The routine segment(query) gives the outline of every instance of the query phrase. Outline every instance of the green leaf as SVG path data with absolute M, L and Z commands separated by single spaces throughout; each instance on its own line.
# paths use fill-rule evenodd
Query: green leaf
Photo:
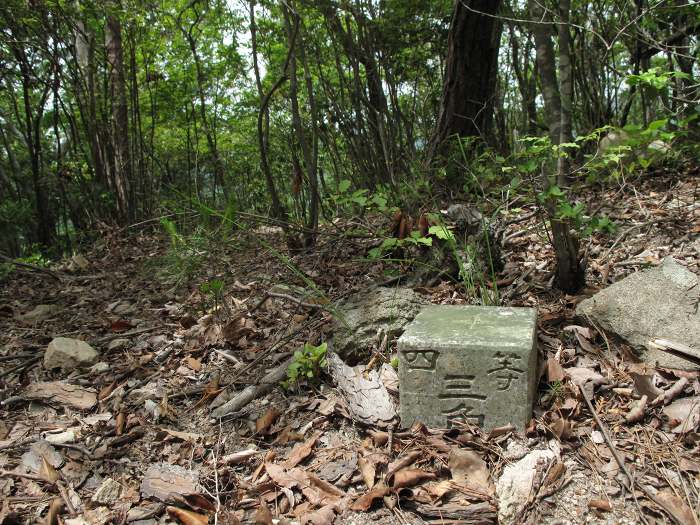
M 649 123 L 647 130 L 654 131 L 666 126 L 668 122 L 668 119 L 660 119 Z
M 348 191 L 351 185 L 351 181 L 346 179 L 339 181 L 338 188 L 338 192 L 340 193 L 344 193 Z
M 445 240 L 450 240 L 454 239 L 454 235 L 452 231 L 449 230 L 446 226 L 442 225 L 437 225 L 429 227 L 429 233 L 436 236 L 438 239 Z

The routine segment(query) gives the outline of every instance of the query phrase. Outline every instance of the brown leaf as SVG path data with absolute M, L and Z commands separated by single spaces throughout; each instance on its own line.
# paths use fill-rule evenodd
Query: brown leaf
M 690 524 L 695 523 L 693 510 L 688 505 L 686 501 L 677 496 L 669 489 L 664 489 L 653 496 L 654 501 L 658 504 L 679 523 L 684 524 Z
M 339 489 L 330 483 L 320 478 L 314 473 L 307 472 L 299 468 L 293 468 L 286 470 L 280 465 L 269 463 L 265 463 L 265 468 L 269 476 L 277 484 L 288 489 L 299 487 L 304 496 L 314 505 L 318 505 L 334 504 L 339 502 L 344 493 Z
M 653 375 L 645 375 L 634 372 L 629 372 L 634 382 L 636 392 L 641 396 L 647 396 L 647 398 L 653 400 L 664 392 L 655 386 L 653 380 Z
M 335 505 L 326 505 L 316 511 L 306 515 L 301 520 L 301 525 L 332 525 L 335 519 Z
M 389 483 L 393 476 L 395 472 L 396 472 L 412 464 L 417 460 L 424 456 L 422 451 L 413 451 L 401 457 L 394 461 L 388 466 L 387 471 L 385 478 Z
M 89 410 L 93 408 L 97 402 L 97 395 L 96 390 L 60 381 L 52 381 L 50 382 L 39 382 L 31 383 L 26 389 L 23 395 L 26 399 L 49 401 L 70 406 L 79 410 Z
M 39 470 L 38 475 L 43 479 L 50 483 L 54 483 L 60 479 L 60 475 L 58 471 L 49 462 L 43 454 L 41 460 L 41 466 Z
M 173 518 L 177 520 L 184 525 L 207 525 L 209 520 L 208 516 L 171 506 L 166 508 L 168 514 Z
M 64 505 L 62 498 L 54 498 L 51 502 L 47 515 L 44 521 L 45 525 L 56 525 L 58 522 L 58 517 Z
M 113 381 L 113 382 L 100 389 L 99 393 L 98 394 L 98 400 L 102 401 L 103 400 L 109 396 L 115 389 L 117 385 L 117 381 Z
M 436 475 L 433 473 L 426 472 L 420 469 L 410 468 L 406 468 L 395 473 L 393 479 L 393 488 L 395 489 L 414 486 L 426 481 L 436 479 Z
M 376 499 L 386 496 L 389 492 L 389 488 L 382 484 L 381 484 L 364 494 L 353 503 L 350 507 L 351 510 L 361 512 L 366 512 L 371 506 Z
M 130 322 L 122 319 L 112 322 L 110 327 L 111 331 L 116 333 L 123 332 L 129 329 L 133 326 Z
M 202 367 L 202 364 L 200 360 L 193 358 L 188 356 L 185 360 L 188 367 L 194 371 L 200 371 Z
M 662 409 L 663 413 L 670 419 L 669 423 L 673 433 L 684 433 L 693 431 L 697 427 L 700 422 L 700 396 L 693 396 L 695 397 L 683 398 L 675 401 Z
M 125 429 L 126 421 L 126 414 L 123 412 L 119 412 L 116 418 L 115 423 L 115 433 L 119 436 L 123 434 Z
M 194 493 L 196 494 L 185 494 L 181 495 L 183 502 L 189 507 L 193 509 L 204 511 L 215 512 L 216 510 L 216 504 L 212 501 L 203 495 Z
M 273 525 L 272 516 L 271 512 L 263 500 L 260 500 L 258 509 L 257 509 L 254 520 L 255 520 L 255 525 Z
M 266 433 L 269 428 L 274 422 L 281 413 L 278 409 L 274 407 L 270 407 L 267 412 L 256 421 L 256 433 L 261 434 Z
M 593 499 L 588 502 L 588 507 L 594 509 L 601 511 L 608 512 L 612 511 L 612 507 L 611 503 L 607 500 L 597 499 Z
M 635 403 L 635 404 L 625 417 L 625 422 L 629 424 L 634 423 L 640 421 L 644 418 L 647 401 L 647 396 L 643 395 L 640 400 Z
M 376 474 L 375 464 L 368 459 L 364 457 L 360 457 L 358 461 L 359 468 L 364 481 L 369 490 L 373 488 Z
M 549 356 L 547 362 L 547 375 L 549 383 L 560 382 L 564 380 L 565 376 L 565 372 L 558 359 L 553 356 Z
M 301 480 L 294 476 L 293 472 L 299 469 L 291 469 L 291 472 L 286 471 L 281 465 L 270 463 L 265 463 L 265 470 L 270 477 L 276 484 L 286 488 L 292 488 L 299 485 Z
M 321 434 L 320 433 L 316 433 L 305 442 L 297 444 L 292 450 L 288 459 L 282 464 L 286 468 L 291 468 L 296 466 L 309 456 L 312 452 L 315 445 Z
M 474 451 L 455 447 L 450 452 L 448 458 L 448 466 L 452 475 L 452 479 L 457 483 L 464 485 L 471 485 L 488 494 L 493 494 L 494 488 L 489 479 L 490 473 L 486 462 Z
M 552 432 L 560 439 L 565 440 L 571 438 L 571 425 L 567 418 L 560 417 L 552 422 L 550 425 Z

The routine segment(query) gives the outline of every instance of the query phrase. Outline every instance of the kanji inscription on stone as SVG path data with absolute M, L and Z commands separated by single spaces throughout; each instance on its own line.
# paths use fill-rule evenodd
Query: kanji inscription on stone
M 423 308 L 398 341 L 401 421 L 403 426 L 408 427 L 418 420 L 431 427 L 450 428 L 457 422 L 468 422 L 488 429 L 510 423 L 521 429 L 530 421 L 536 383 L 536 309 L 525 308 L 438 305 L 428 305 Z

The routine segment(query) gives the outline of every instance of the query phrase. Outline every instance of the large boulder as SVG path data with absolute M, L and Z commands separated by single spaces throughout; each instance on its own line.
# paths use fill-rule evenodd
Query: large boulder
M 612 285 L 580 303 L 576 311 L 579 316 L 588 317 L 604 329 L 621 337 L 642 353 L 641 358 L 650 364 L 666 368 L 685 369 L 698 369 L 698 366 L 685 359 L 660 350 L 650 343 L 655 339 L 666 339 L 700 351 L 700 315 L 698 309 L 700 298 L 699 277 L 670 257 L 666 257 L 660 266 L 633 274 Z
M 335 323 L 333 343 L 334 350 L 340 355 L 345 357 L 369 352 L 377 342 L 377 333 L 388 334 L 389 338 L 401 335 L 405 326 L 411 321 L 426 302 L 421 296 L 409 288 L 389 288 L 377 287 L 361 291 L 350 296 L 336 307 L 337 318 Z
M 50 342 L 45 352 L 44 357 L 43 364 L 46 369 L 50 369 L 59 368 L 65 371 L 69 371 L 81 367 L 87 367 L 96 363 L 99 357 L 99 353 L 87 343 L 81 340 L 61 337 L 57 337 Z

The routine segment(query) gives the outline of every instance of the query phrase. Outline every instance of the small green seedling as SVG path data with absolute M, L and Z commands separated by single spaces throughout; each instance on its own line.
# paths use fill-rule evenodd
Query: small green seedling
M 215 279 L 208 282 L 204 283 L 200 285 L 199 289 L 202 294 L 209 295 L 213 298 L 214 302 L 215 309 L 219 310 L 218 309 L 220 303 L 223 303 L 223 292 L 224 284 L 222 280 L 218 279 Z
M 549 393 L 552 398 L 555 402 L 562 402 L 565 398 L 566 391 L 564 383 L 558 380 L 550 383 L 549 386 Z
M 398 370 L 399 364 L 399 358 L 397 357 L 393 357 L 390 362 L 391 366 L 395 369 L 393 370 Z
M 288 389 L 298 385 L 302 382 L 309 382 L 318 379 L 321 367 L 326 366 L 327 343 L 323 343 L 319 346 L 315 346 L 307 342 L 302 349 L 294 352 L 293 359 L 287 369 L 287 380 L 282 382 L 283 386 Z

